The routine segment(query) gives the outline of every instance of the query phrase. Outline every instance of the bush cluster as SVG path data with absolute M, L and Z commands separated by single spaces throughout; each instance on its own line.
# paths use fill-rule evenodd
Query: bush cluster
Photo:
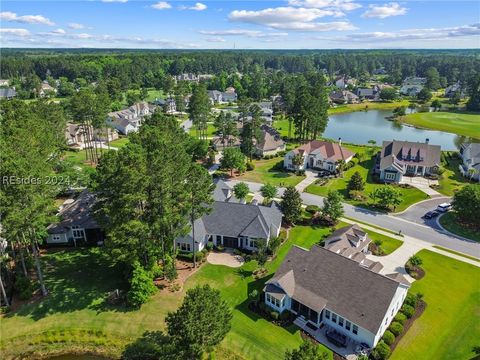
M 20 299 L 23 300 L 28 300 L 32 297 L 33 293 L 33 285 L 31 281 L 23 275 L 19 275 L 21 276 L 18 276 L 14 284 L 14 288 L 15 290 L 18 294 Z
M 392 345 L 395 339 L 395 336 L 391 331 L 387 330 L 386 330 L 383 336 L 382 340 L 388 345 Z
M 255 169 L 255 165 L 251 162 L 247 162 L 246 165 L 246 170 L 249 171 L 253 171 Z
M 403 305 L 401 309 L 401 313 L 403 313 L 407 318 L 411 318 L 414 315 L 415 311 L 414 307 L 413 307 L 409 305 L 405 304 L 406 305 Z
M 395 321 L 393 322 L 392 322 L 389 328 L 389 329 L 395 336 L 399 336 L 403 331 L 403 325 L 400 323 Z
M 373 359 L 378 360 L 384 360 L 388 359 L 391 354 L 391 352 L 390 348 L 384 341 L 380 341 L 377 345 L 372 351 L 371 355 Z
M 405 322 L 407 318 L 406 315 L 400 312 L 398 313 L 397 314 L 394 319 L 397 323 L 398 322 L 403 325 Z

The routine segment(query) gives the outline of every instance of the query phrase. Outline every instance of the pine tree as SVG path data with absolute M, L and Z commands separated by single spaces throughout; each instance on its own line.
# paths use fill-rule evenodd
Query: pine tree
M 286 188 L 282 197 L 281 207 L 284 215 L 284 219 L 289 223 L 293 224 L 299 220 L 301 216 L 302 210 L 302 201 L 299 192 L 292 185 Z
M 362 177 L 358 171 L 356 171 L 352 176 L 349 181 L 347 188 L 350 191 L 362 191 L 364 188 L 364 181 Z

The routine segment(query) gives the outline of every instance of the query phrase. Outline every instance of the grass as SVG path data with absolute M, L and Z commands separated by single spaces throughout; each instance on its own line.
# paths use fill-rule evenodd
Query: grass
M 185 293 L 156 293 L 139 311 L 105 305 L 104 299 L 107 292 L 124 287 L 121 269 L 114 266 L 103 256 L 101 247 L 77 250 L 71 249 L 48 254 L 43 257 L 45 276 L 50 295 L 41 301 L 24 306 L 17 312 L 7 315 L 0 323 L 0 349 L 5 359 L 34 351 L 81 351 L 90 350 L 118 358 L 124 346 L 133 341 L 146 331 L 163 330 L 165 317 L 168 312 L 176 309 Z M 301 342 L 299 330 L 293 325 L 287 328 L 276 326 L 248 310 L 248 294 L 254 289 L 261 290 L 266 280 L 274 273 L 293 244 L 309 248 L 331 232 L 330 228 L 302 226 L 291 229 L 289 237 L 279 250 L 277 257 L 266 265 L 269 275 L 257 281 L 251 275 L 257 266 L 255 262 L 248 262 L 239 269 L 206 264 L 196 273 L 190 277 L 185 285 L 187 289 L 199 284 L 207 283 L 221 291 L 222 296 L 233 309 L 232 329 L 215 353 L 216 357 L 224 359 L 276 359 L 283 358 L 285 350 L 298 347 Z M 322 346 L 323 350 L 332 358 L 332 353 Z
M 391 253 L 400 247 L 403 243 L 402 241 L 376 232 L 371 230 L 363 229 L 373 241 L 374 242 L 377 240 L 381 241 L 381 248 L 384 252 L 385 256 Z
M 480 284 L 478 280 L 480 276 L 480 268 L 427 250 L 423 250 L 417 254 L 423 259 L 423 267 L 426 272 L 425 277 L 413 283 L 411 289 L 413 293 L 422 293 L 427 304 L 425 311 L 415 322 L 398 344 L 390 359 L 395 360 L 413 359 L 422 360 L 473 359 L 472 347 L 477 345 L 480 337 Z
M 400 106 L 408 106 L 409 102 L 408 100 L 401 100 L 403 101 L 383 102 L 368 102 L 356 104 L 351 104 L 339 105 L 335 108 L 331 108 L 328 110 L 328 114 L 331 115 L 342 113 L 346 113 L 351 112 L 369 110 L 392 110 Z
M 216 134 L 216 132 L 217 130 L 213 124 L 214 123 L 207 123 L 207 135 L 206 133 L 207 138 L 213 138 Z M 192 127 L 189 132 L 190 134 L 191 135 L 195 137 L 197 136 L 197 133 L 195 127 Z
M 245 181 L 249 181 L 267 184 L 268 183 L 277 186 L 294 186 L 300 182 L 306 177 L 302 176 L 298 176 L 293 173 L 282 170 L 277 170 L 273 167 L 279 162 L 283 162 L 283 157 L 274 157 L 276 158 L 265 160 L 254 160 L 255 169 L 247 172 L 237 178 L 238 180 Z
M 480 259 L 463 253 L 459 252 L 446 248 L 437 245 L 433 245 L 433 247 L 443 251 L 451 253 L 477 262 L 480 262 Z
M 388 229 L 372 224 L 358 220 L 358 219 L 351 218 L 346 216 L 342 216 L 345 218 L 360 224 L 366 225 L 372 228 L 373 228 L 399 236 L 402 236 L 403 238 L 403 235 L 399 235 L 398 232 Z
M 346 145 L 344 146 L 359 154 L 361 160 L 358 164 L 344 172 L 343 177 L 328 180 L 325 185 L 312 184 L 307 187 L 305 191 L 314 194 L 322 196 L 326 196 L 330 190 L 339 191 L 345 201 L 354 205 L 365 207 L 372 207 L 369 203 L 369 195 L 374 189 L 387 185 L 375 183 L 372 178 L 371 171 L 375 161 L 370 157 L 374 154 L 369 147 L 356 146 L 352 145 Z M 402 202 L 395 209 L 396 212 L 403 211 L 411 205 L 429 197 L 425 193 L 415 188 L 410 188 L 396 187 L 401 193 Z M 357 170 L 365 180 L 365 187 L 362 193 L 368 198 L 364 201 L 349 199 L 347 187 L 350 178 Z
M 456 214 L 453 210 L 442 215 L 439 219 L 440 224 L 447 230 L 452 233 L 461 236 L 475 241 L 480 242 L 480 232 L 470 228 L 466 227 L 456 219 Z
M 399 121 L 413 125 L 420 128 L 425 128 L 458 134 L 459 135 L 480 139 L 480 113 L 454 112 L 425 112 L 423 113 L 416 113 L 407 115 L 401 118 Z
M 126 137 L 122 137 L 118 139 L 110 142 L 110 146 L 118 148 L 120 148 L 124 146 L 129 143 L 129 139 Z
M 448 196 L 453 196 L 455 192 L 461 189 L 468 181 L 464 176 L 460 173 L 459 166 L 462 162 L 455 152 L 442 152 L 442 165 L 444 172 L 440 175 L 439 182 L 439 186 L 436 190 L 442 194 Z

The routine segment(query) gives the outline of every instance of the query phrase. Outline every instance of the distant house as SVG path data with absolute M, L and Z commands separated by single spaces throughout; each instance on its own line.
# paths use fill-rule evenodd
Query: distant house
M 166 99 L 157 99 L 153 102 L 157 105 L 162 107 L 165 112 L 169 114 L 173 114 L 176 113 L 177 109 L 176 108 L 176 102 L 174 98 L 170 97 Z
M 345 104 L 349 103 L 350 104 L 359 102 L 359 96 L 358 96 L 352 92 L 346 90 L 342 90 L 342 91 L 337 90 L 330 93 L 329 97 L 332 102 L 339 104 Z
M 85 148 L 86 144 L 87 135 L 86 133 L 87 127 L 81 124 L 68 123 L 65 129 L 65 137 L 67 145 L 73 147 L 77 147 L 81 149 Z M 112 141 L 118 139 L 118 133 L 116 130 L 109 128 L 103 128 L 95 129 L 90 126 L 90 135 L 93 141 L 106 142 Z
M 324 248 L 315 245 L 309 250 L 296 246 L 291 248 L 273 277 L 267 281 L 264 288 L 265 302 L 271 309 L 280 313 L 288 310 L 297 316 L 294 323 L 319 341 L 328 345 L 327 339 L 340 347 L 349 347 L 355 349 L 356 345 L 365 342 L 371 349 L 376 346 L 400 309 L 406 297 L 410 284 L 401 274 L 395 273 L 382 275 L 363 266 L 353 259 L 346 257 Z
M 39 95 L 40 97 L 44 97 L 48 95 L 48 93 L 52 93 L 56 94 L 57 93 L 57 89 L 50 85 L 47 81 L 43 81 L 40 86 L 39 93 Z
M 377 85 L 372 88 L 358 88 L 357 87 L 356 94 L 361 100 L 365 100 L 376 101 L 380 100 L 380 89 Z
M 153 114 L 155 106 L 149 104 L 145 102 L 140 102 L 133 105 L 126 109 L 118 111 L 108 113 L 107 123 L 116 129 L 122 134 L 127 135 L 131 132 L 137 132 L 142 124 L 145 117 Z
M 456 83 L 451 85 L 446 88 L 444 93 L 445 97 L 451 98 L 457 94 L 459 94 L 460 98 L 464 98 L 465 96 L 465 90 L 466 89 L 462 88 L 460 81 Z
M 75 245 L 85 243 L 96 244 L 104 239 L 104 235 L 97 222 L 92 216 L 93 207 L 96 201 L 95 196 L 87 190 L 84 190 L 73 202 L 63 205 L 61 209 L 57 215 L 59 219 L 58 223 L 52 224 L 47 227 L 48 236 L 46 242 L 48 244 L 71 244 Z
M 223 102 L 236 102 L 237 100 L 237 95 L 234 87 L 228 87 L 225 92 L 222 93 L 222 98 Z
M 210 90 L 208 91 L 208 95 L 212 104 L 217 104 L 235 102 L 237 101 L 237 95 L 234 88 L 232 87 L 228 87 L 225 92 L 223 92 L 216 90 Z
M 215 150 L 218 151 L 222 151 L 229 147 L 240 147 L 241 143 L 240 139 L 238 137 L 231 135 L 230 135 L 226 137 L 221 136 L 217 136 L 213 137 L 212 141 L 212 145 Z
M 346 164 L 352 159 L 355 153 L 343 147 L 338 143 L 324 141 L 314 140 L 288 152 L 285 157 L 284 162 L 284 167 L 289 170 L 304 170 L 308 168 L 320 170 L 326 170 L 334 173 L 338 167 L 338 162 L 343 160 Z M 302 156 L 303 162 L 300 166 L 296 166 L 292 163 L 295 156 Z
M 460 156 L 463 162 L 459 167 L 462 174 L 466 177 L 476 180 L 480 183 L 480 143 L 466 143 L 461 145 L 460 152 Z
M 400 89 L 400 94 L 410 96 L 416 96 L 424 87 L 426 83 L 426 78 L 418 77 L 408 77 L 403 81 L 402 86 Z
M 412 176 L 423 176 L 437 173 L 440 165 L 441 146 L 437 145 L 430 145 L 427 138 L 426 143 L 402 141 L 384 141 L 380 152 L 377 157 L 375 170 L 380 176 L 380 180 L 387 182 L 392 182 L 399 183 L 402 179 L 403 175 Z
M 10 83 L 11 82 L 7 79 L 0 79 L 0 87 L 8 87 Z
M 174 76 L 174 79 L 177 81 L 183 81 L 198 82 L 202 80 L 206 80 L 212 78 L 213 76 L 214 75 L 206 74 L 202 74 L 198 75 L 191 73 L 185 73 L 183 74 Z
M 228 185 L 222 181 L 217 183 L 216 189 L 214 193 L 214 202 L 210 213 L 195 221 L 195 247 L 196 251 L 201 251 L 209 241 L 217 246 L 221 245 L 225 247 L 234 248 L 240 248 L 252 251 L 257 250 L 257 245 L 258 241 L 264 241 L 268 242 L 270 238 L 278 236 L 281 228 L 282 214 L 277 204 L 274 202 L 269 206 L 263 206 L 239 203 L 233 196 L 233 192 Z M 192 230 L 188 235 L 176 239 L 176 245 L 179 250 L 186 251 L 192 251 L 193 247 Z
M 339 76 L 341 77 L 337 77 L 335 81 L 335 86 L 340 89 L 342 90 L 347 88 L 348 85 L 353 86 L 355 85 L 355 80 L 346 76 Z
M 261 137 L 255 144 L 256 151 L 256 155 L 261 157 L 269 155 L 275 155 L 281 151 L 285 151 L 286 145 L 278 131 L 272 127 L 267 125 L 261 125 Z
M 11 99 L 15 97 L 16 96 L 16 92 L 15 89 L 11 88 L 0 88 L 0 99 Z
M 221 103 L 223 102 L 222 92 L 217 90 L 208 90 L 208 95 L 212 104 Z

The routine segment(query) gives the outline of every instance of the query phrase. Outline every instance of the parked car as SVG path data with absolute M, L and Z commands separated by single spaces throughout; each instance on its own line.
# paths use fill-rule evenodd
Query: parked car
M 448 212 L 452 207 L 453 206 L 449 203 L 443 203 L 439 205 L 438 204 L 436 211 L 443 213 Z
M 431 211 L 428 211 L 423 217 L 426 219 L 431 219 L 437 217 L 439 214 L 439 212 L 435 210 Z

